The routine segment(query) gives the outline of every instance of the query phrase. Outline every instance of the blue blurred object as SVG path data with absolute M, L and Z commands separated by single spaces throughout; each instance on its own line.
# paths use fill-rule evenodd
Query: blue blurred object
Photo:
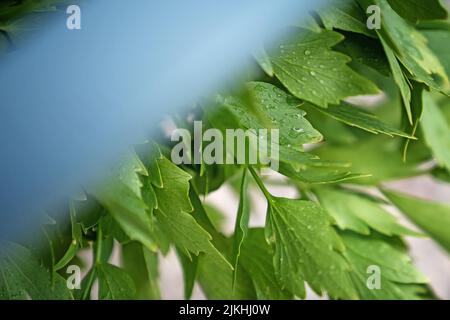
M 105 170 L 128 145 L 149 135 L 164 115 L 219 87 L 236 75 L 253 51 L 265 40 L 276 37 L 282 28 L 300 19 L 309 11 L 325 2 L 314 0 L 191 0 L 187 1 L 173 0 L 148 1 L 99 0 L 81 3 L 81 30 L 67 30 L 66 25 L 67 14 L 62 12 L 21 48 L 1 58 L 0 63 L 0 142 L 1 149 L 0 168 L 0 235 L 10 237 L 29 232 L 40 218 L 39 213 L 51 202 L 79 186 L 100 179 Z

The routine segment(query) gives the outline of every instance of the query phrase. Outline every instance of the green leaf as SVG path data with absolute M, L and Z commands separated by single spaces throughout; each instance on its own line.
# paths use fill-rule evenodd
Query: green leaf
M 341 105 L 330 105 L 327 109 L 316 107 L 319 111 L 331 117 L 348 125 L 360 128 L 374 134 L 382 133 L 392 137 L 395 135 L 413 139 L 414 137 L 390 126 L 380 120 L 372 113 L 349 103 L 341 102 Z
M 227 264 L 232 269 L 227 261 L 217 250 L 211 243 L 211 235 L 200 226 L 192 215 L 188 214 L 194 209 L 189 199 L 189 182 L 191 176 L 179 168 L 166 158 L 158 159 L 158 164 L 161 172 L 163 188 L 155 188 L 155 192 L 158 199 L 158 208 L 156 211 L 156 217 L 159 223 L 166 234 L 171 240 L 186 256 L 190 257 L 190 253 L 197 255 L 201 252 L 221 257 L 223 262 Z
M 423 105 L 424 105 L 422 118 L 420 123 L 424 136 L 426 144 L 430 147 L 435 158 L 439 165 L 450 171 L 450 125 L 446 120 L 443 114 L 429 93 L 423 93 Z
M 177 251 L 178 255 L 182 268 L 183 272 L 184 284 L 184 299 L 187 300 L 191 298 L 195 283 L 197 275 L 198 265 L 199 256 L 188 257 L 181 252 Z
M 98 296 L 100 300 L 121 300 L 132 299 L 135 294 L 135 287 L 132 279 L 124 270 L 117 267 L 113 265 L 106 263 L 101 263 L 96 265 L 97 274 L 98 278 L 99 286 Z
M 158 246 L 158 237 L 153 227 L 152 218 L 149 213 L 150 209 L 144 201 L 141 189 L 144 185 L 141 181 L 140 175 L 148 175 L 146 168 L 133 151 L 129 157 L 124 159 L 113 171 L 111 175 L 99 189 L 93 191 L 93 193 L 100 203 L 107 209 L 130 239 L 138 241 L 144 245 L 150 250 L 155 251 Z
M 434 239 L 443 246 L 446 250 L 450 252 L 450 205 L 436 202 L 419 199 L 393 191 L 383 190 L 383 192 L 395 206 L 396 206 L 410 219 Z
M 249 205 L 247 197 L 248 187 L 246 175 L 247 175 L 247 168 L 244 168 L 242 177 L 241 181 L 240 194 L 239 205 L 235 225 L 233 240 L 232 258 L 231 261 L 234 268 L 234 272 L 233 283 L 234 284 L 238 270 L 238 264 L 241 253 L 241 247 L 243 243 L 248 231 L 248 227 L 250 212 Z
M 303 144 L 321 142 L 322 136 L 318 131 L 314 129 L 305 117 L 306 113 L 300 108 L 302 102 L 273 85 L 261 82 L 250 82 L 245 85 L 254 100 L 254 104 L 258 111 L 266 115 L 270 121 L 270 126 L 279 130 L 280 145 L 292 146 L 301 150 Z M 250 113 L 248 108 L 241 100 L 231 97 L 223 99 L 222 103 L 230 108 L 245 128 L 257 130 L 262 129 L 267 129 L 267 124 L 258 119 L 254 114 Z
M 55 11 L 55 5 L 57 2 L 61 2 L 61 0 L 23 0 L 19 1 L 13 0 L 5 0 L 0 5 L 0 21 L 16 20 L 28 14 L 36 12 L 40 12 Z
M 79 249 L 86 245 L 86 242 L 83 237 L 83 227 L 82 223 L 78 222 L 77 218 L 77 209 L 74 200 L 69 200 L 69 210 L 71 225 L 72 240 L 69 246 L 63 256 L 59 260 L 53 267 L 54 271 L 60 270 L 68 264 L 75 256 Z
M 406 78 L 398 61 L 393 51 L 381 37 L 380 39 L 386 54 L 387 59 L 388 59 L 392 74 L 393 78 L 399 89 L 402 99 L 408 118 L 409 122 L 412 123 L 413 121 L 411 107 L 411 90 L 408 83 Z
M 163 187 L 162 183 L 162 179 L 160 169 L 159 169 L 157 160 L 161 159 L 163 157 L 160 148 L 155 142 L 151 141 L 150 142 L 143 144 L 135 146 L 136 151 L 142 161 L 142 163 L 147 170 L 150 182 L 155 186 L 160 188 Z
M 378 88 L 370 81 L 352 70 L 347 64 L 351 60 L 347 55 L 329 49 L 340 42 L 345 38 L 341 34 L 331 31 L 324 31 L 317 33 L 308 30 L 297 28 L 290 39 L 279 44 L 273 55 L 272 60 L 275 74 L 291 93 L 299 98 L 325 108 L 330 104 L 337 104 L 343 99 L 350 96 L 379 93 Z
M 367 174 L 351 173 L 351 163 L 324 162 L 318 162 L 317 165 L 305 165 L 297 169 L 296 170 L 295 166 L 282 164 L 280 166 L 279 172 L 284 175 L 294 180 L 312 184 L 319 184 L 334 183 L 367 177 Z
M 141 197 L 141 191 L 142 183 L 139 175 L 148 176 L 148 173 L 146 168 L 135 152 L 134 151 L 125 155 L 123 160 L 118 164 L 116 168 L 113 168 L 114 173 L 122 183 L 135 193 L 136 197 Z
M 67 265 L 75 256 L 79 248 L 77 244 L 73 242 L 72 242 L 64 255 L 53 267 L 54 271 L 57 271 L 61 269 Z
M 359 233 L 368 235 L 372 229 L 389 236 L 394 235 L 418 235 L 418 233 L 410 230 L 397 222 L 395 218 L 381 207 L 380 204 L 366 197 L 347 191 L 329 188 L 315 188 L 314 192 L 318 197 L 321 204 L 335 220 L 340 229 L 344 230 L 348 229 Z
M 250 277 L 245 270 L 241 269 L 236 275 L 235 281 L 233 287 L 233 280 L 234 276 L 233 271 L 227 264 L 223 263 L 222 258 L 216 255 L 206 254 L 200 254 L 198 261 L 198 269 L 197 278 L 205 295 L 209 299 L 256 299 L 256 294 Z M 201 226 L 211 234 L 214 246 L 219 250 L 221 254 L 227 257 L 231 255 L 231 251 L 232 245 L 231 241 L 217 231 L 209 219 L 199 198 L 197 193 L 191 187 L 190 194 L 190 198 L 194 208 L 193 215 Z
M 280 160 L 281 162 L 279 170 L 280 173 L 292 179 L 297 181 L 315 184 L 331 183 L 364 177 L 365 175 L 351 173 L 351 164 L 349 163 L 333 161 L 321 160 L 316 156 L 310 153 L 303 152 L 290 148 L 280 148 Z
M 319 11 L 318 13 L 326 29 L 330 30 L 334 29 L 338 29 L 363 34 L 371 37 L 375 36 L 373 32 L 367 28 L 366 21 L 366 17 L 364 12 L 354 0 L 335 0 L 332 5 L 329 5 L 325 8 Z
M 225 213 L 215 206 L 215 205 L 204 203 L 204 208 L 207 215 L 209 219 L 213 225 L 215 229 L 219 230 L 223 227 L 226 218 Z
M 382 27 L 379 33 L 385 42 L 391 46 L 398 58 L 413 76 L 416 81 L 422 82 L 438 90 L 444 90 L 445 84 L 448 84 L 448 78 L 441 64 L 437 58 L 427 45 L 425 37 L 418 31 L 404 20 L 391 8 L 386 0 L 359 0 L 364 6 L 373 5 L 379 5 L 383 16 L 382 23 Z
M 158 282 L 158 264 L 157 266 L 158 259 L 157 254 L 148 250 L 148 249 L 137 242 L 131 242 L 122 246 L 121 255 L 122 266 L 125 272 L 129 274 L 133 280 L 136 288 L 136 292 L 135 299 L 141 299 L 145 300 L 150 299 L 160 299 L 161 297 Z
M 261 47 L 253 54 L 256 60 L 265 73 L 271 77 L 274 75 L 273 71 L 273 67 L 271 63 L 270 58 L 267 53 L 263 47 Z
M 401 16 L 405 19 L 413 23 L 416 23 L 420 20 L 428 20 L 447 19 L 447 11 L 442 5 L 439 0 L 429 0 L 425 1 L 421 0 L 388 0 L 391 7 Z
M 0 30 L 7 34 L 8 42 L 14 46 L 23 44 L 32 39 L 33 35 L 43 29 L 49 19 L 55 18 L 55 10 L 46 10 L 48 11 L 36 12 L 30 12 L 23 16 L 17 16 L 13 19 L 8 21 L 7 19 L 0 18 Z M 0 9 L 0 16 L 4 15 L 1 9 Z
M 266 189 L 264 185 L 253 169 L 250 170 L 255 180 L 266 197 L 268 202 L 268 209 L 266 219 L 265 235 L 267 241 L 274 250 L 273 261 L 276 275 L 282 287 L 299 297 L 304 298 L 306 294 L 304 281 L 307 281 L 311 288 L 318 294 L 322 294 L 324 289 L 333 298 L 353 299 L 357 296 L 351 283 L 348 272 L 348 266 L 340 253 L 344 248 L 338 237 L 331 226 L 331 218 L 319 205 L 310 201 L 273 197 Z
M 357 138 L 351 127 L 347 126 L 341 122 L 336 121 L 332 118 L 316 110 L 316 108 L 310 108 L 308 111 L 308 118 L 312 125 L 319 131 L 323 134 L 325 141 L 332 144 L 347 145 L 356 142 Z
M 450 183 L 450 174 L 447 170 L 440 168 L 436 168 L 432 170 L 432 174 L 435 178 L 447 183 Z
M 450 41 L 450 30 L 425 30 L 421 32 L 425 35 L 425 36 L 428 41 L 428 45 L 433 52 L 438 58 L 444 67 L 447 75 L 450 75 L 450 49 L 448 45 Z
M 249 229 L 248 234 L 243 243 L 241 255 L 239 262 L 246 271 L 251 275 L 251 279 L 254 285 L 257 296 L 258 299 L 265 300 L 280 300 L 292 299 L 292 294 L 281 287 L 275 274 L 272 258 L 273 252 L 265 240 L 264 229 L 260 228 L 255 229 Z
M 356 62 L 367 66 L 385 76 L 390 76 L 390 71 L 388 61 L 382 47 L 379 42 L 375 39 L 362 35 L 351 33 L 344 33 L 345 39 L 337 45 L 335 47 L 336 50 L 351 57 L 352 61 L 352 64 Z
M 322 30 L 321 28 L 315 19 L 311 14 L 306 14 L 298 22 L 294 24 L 294 26 L 306 29 L 308 29 L 315 32 L 321 32 Z
M 411 131 L 411 135 L 415 135 L 417 131 L 418 126 L 423 113 L 423 93 L 425 85 L 421 83 L 413 82 L 412 85 L 412 91 L 410 108 L 411 118 L 412 119 L 410 133 Z M 407 158 L 409 145 L 414 141 L 410 139 L 406 139 L 403 149 L 403 159 L 405 162 Z
M 331 297 L 349 299 L 356 297 L 348 272 L 349 268 L 342 256 L 334 250 L 344 250 L 332 228 L 330 218 L 323 209 L 313 202 L 301 200 L 295 200 L 280 198 L 274 198 L 269 202 L 268 217 L 268 222 L 266 226 L 266 239 L 274 249 L 274 262 L 275 272 L 282 286 L 301 298 L 305 297 L 304 281 L 308 282 L 312 289 L 320 295 L 325 289 Z
M 114 218 L 130 239 L 138 241 L 145 245 L 148 249 L 153 251 L 157 249 L 157 236 L 155 235 L 155 231 L 152 227 L 152 223 L 147 206 L 141 198 L 134 192 L 124 184 L 116 180 L 112 179 L 106 183 L 103 188 L 95 193 L 96 197 Z
M 72 201 L 72 208 L 69 207 L 70 212 L 72 221 L 76 221 L 76 225 L 77 224 L 81 225 L 82 230 L 85 235 L 89 230 L 91 230 L 98 224 L 99 220 L 104 214 L 106 210 L 91 194 L 87 194 L 85 199 L 78 201 Z M 72 230 L 73 234 L 77 234 L 79 232 Z
M 38 300 L 68 300 L 73 299 L 72 295 L 67 287 L 65 279 L 58 274 L 53 274 L 53 282 L 50 272 L 42 266 L 40 262 L 34 254 L 27 248 L 15 243 L 7 242 L 9 243 L 2 243 L 0 247 L 0 299 L 23 299 L 27 297 Z
M 407 254 L 403 245 L 394 238 L 381 237 L 376 234 L 365 236 L 350 232 L 342 232 L 340 234 L 347 248 L 345 255 L 352 267 L 351 277 L 361 299 L 391 299 L 400 300 L 417 299 L 422 298 L 413 290 L 419 284 L 424 284 L 429 281 L 411 264 L 411 259 Z M 367 285 L 369 278 L 373 273 L 368 268 L 372 266 L 378 267 L 380 272 L 380 289 L 370 289 Z
M 421 173 L 414 164 L 404 163 L 402 156 L 398 149 L 398 144 L 394 139 L 378 137 L 359 141 L 346 148 L 336 145 L 331 145 L 318 149 L 315 153 L 320 157 L 326 159 L 333 159 L 336 161 L 351 163 L 352 171 L 367 174 L 371 176 L 361 179 L 355 180 L 356 183 L 369 184 L 377 184 L 382 181 L 386 180 L 409 177 Z
M 208 299 L 217 300 L 226 300 L 230 299 L 237 300 L 255 300 L 257 297 L 252 281 L 251 275 L 241 268 L 239 272 L 236 275 L 236 279 L 233 287 L 233 278 L 234 276 L 230 268 L 218 259 L 209 255 L 200 255 L 198 265 L 198 280 L 201 286 L 203 292 Z M 221 251 L 224 254 L 229 251 L 230 243 L 226 241 L 223 244 L 223 248 L 216 243 L 215 244 Z

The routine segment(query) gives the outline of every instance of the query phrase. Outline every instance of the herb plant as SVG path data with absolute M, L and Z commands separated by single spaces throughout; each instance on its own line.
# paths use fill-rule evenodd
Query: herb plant
M 164 136 L 134 146 L 100 186 L 88 189 L 47 214 L 48 220 L 42 227 L 42 240 L 31 243 L 6 243 L 1 245 L 0 299 L 89 299 L 96 295 L 100 299 L 157 299 L 161 297 L 158 282 L 158 259 L 172 248 L 176 250 L 184 273 L 184 295 L 189 300 L 196 282 L 208 299 L 289 299 L 306 297 L 306 284 L 316 293 L 334 299 L 436 299 L 426 276 L 417 270 L 408 254 L 405 237 L 430 237 L 450 253 L 450 205 L 417 198 L 387 189 L 384 182 L 427 174 L 444 183 L 450 183 L 450 104 L 449 95 L 450 53 L 450 25 L 447 21 L 447 10 L 436 0 L 385 0 L 340 0 L 325 9 L 312 13 L 300 24 L 291 28 L 290 35 L 254 55 L 258 72 L 251 72 L 242 88 L 226 90 L 200 102 L 186 114 L 173 115 L 176 126 L 191 129 L 191 119 L 202 120 L 206 127 L 224 129 L 280 128 L 280 173 L 286 178 L 281 182 L 299 190 L 299 199 L 288 199 L 271 195 L 269 181 L 260 172 L 262 165 L 228 164 L 175 165 L 170 159 L 172 142 Z M 0 50 L 7 50 L 21 34 L 21 22 L 55 9 L 50 1 L 10 1 L 0 7 Z M 233 234 L 226 236 L 222 233 L 219 214 L 204 203 L 204 197 L 225 184 L 231 186 L 240 200 Z M 249 227 L 251 208 L 250 191 L 253 187 L 263 194 L 267 203 L 265 227 Z M 376 4 L 381 10 L 381 29 L 369 30 L 366 25 L 366 8 Z M 84 271 L 79 290 L 67 287 L 68 268 L 75 265 Z M 367 109 L 350 96 L 375 95 L 384 97 L 375 107 Z M 388 208 L 395 207 L 422 231 L 418 232 L 401 224 Z M 379 269 L 380 288 L 369 286 L 372 266 Z M 92 252 L 92 265 L 83 265 L 80 254 Z M 121 262 L 117 266 L 109 263 L 113 249 L 119 253 Z M 93 295 L 93 285 L 97 280 L 99 290 Z

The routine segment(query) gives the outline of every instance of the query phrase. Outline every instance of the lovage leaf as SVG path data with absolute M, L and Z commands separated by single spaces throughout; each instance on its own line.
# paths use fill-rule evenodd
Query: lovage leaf
M 371 175 L 366 178 L 357 180 L 354 182 L 369 184 L 376 184 L 382 181 L 390 179 L 407 177 L 416 175 L 420 172 L 415 165 L 403 162 L 402 156 L 398 151 L 398 145 L 396 141 L 388 138 L 384 139 L 378 137 L 365 140 L 352 144 L 351 148 L 344 148 L 335 145 L 331 145 L 318 149 L 316 154 L 322 158 L 351 163 L 352 168 L 355 172 L 359 172 Z
M 331 117 L 348 125 L 362 129 L 375 134 L 382 133 L 392 137 L 393 135 L 409 138 L 413 138 L 412 136 L 397 129 L 391 127 L 380 120 L 373 114 L 349 103 L 343 102 L 342 101 L 340 105 L 330 105 L 327 109 L 317 107 L 319 111 Z
M 273 85 L 261 82 L 248 82 L 246 86 L 253 100 L 258 112 L 261 112 L 267 116 L 270 121 L 269 125 L 273 128 L 279 129 L 280 145 L 289 145 L 295 148 L 301 149 L 303 144 L 310 143 L 315 143 L 321 141 L 322 135 L 316 130 L 311 125 L 305 117 L 306 113 L 300 108 L 302 102 Z M 230 97 L 225 99 L 221 102 L 228 106 L 237 117 L 242 125 L 246 128 L 258 130 L 267 128 L 266 124 L 261 122 L 254 114 L 250 113 L 247 106 L 240 100 L 235 98 Z
M 447 12 L 440 2 L 440 0 L 429 0 L 425 1 L 421 0 L 388 0 L 391 7 L 401 16 L 414 24 L 420 20 L 428 20 L 447 19 Z
M 169 160 L 163 157 L 157 161 L 161 172 L 163 188 L 155 188 L 155 192 L 158 200 L 158 208 L 155 215 L 161 227 L 172 241 L 186 256 L 190 257 L 190 253 L 198 255 L 202 252 L 222 257 L 224 263 L 229 264 L 211 243 L 211 235 L 200 226 L 192 215 L 188 214 L 193 210 L 189 197 L 189 181 L 192 177 Z
M 393 51 L 384 40 L 380 38 L 381 43 L 385 51 L 391 70 L 393 78 L 400 91 L 402 99 L 408 118 L 409 122 L 412 123 L 413 121 L 411 107 L 411 90 L 408 83 L 406 78 L 398 61 Z
M 409 218 L 422 229 L 450 252 L 450 205 L 436 202 L 419 199 L 393 191 L 383 190 L 384 193 L 394 205 L 395 205 Z
M 248 229 L 248 235 L 244 241 L 242 248 L 240 263 L 245 270 L 251 275 L 251 279 L 254 285 L 258 299 L 262 299 L 264 300 L 271 299 L 275 300 L 280 299 L 292 299 L 292 294 L 283 288 L 281 287 L 275 274 L 272 258 L 273 252 L 265 240 L 264 229 L 260 228 Z
M 177 252 L 180 263 L 183 271 L 184 287 L 184 300 L 188 300 L 191 298 L 194 287 L 197 274 L 199 257 L 198 256 L 188 257 L 181 252 Z
M 110 264 L 106 263 L 101 263 L 96 265 L 97 274 L 99 283 L 99 287 L 98 296 L 100 300 L 121 300 L 130 299 L 135 296 L 135 287 L 132 278 L 122 269 Z
M 62 299 L 66 300 L 73 299 L 72 295 L 67 287 L 65 279 L 58 274 L 53 274 L 53 282 L 50 271 L 43 267 L 37 257 L 27 248 L 15 243 L 2 243 L 0 247 L 0 299 L 24 299 L 28 295 L 31 299 L 44 300 Z
M 248 186 L 247 181 L 247 170 L 248 169 L 244 168 L 242 177 L 241 182 L 240 197 L 238 211 L 235 224 L 235 228 L 233 241 L 232 258 L 232 262 L 234 269 L 234 275 L 233 284 L 235 280 L 238 267 L 238 264 L 241 253 L 241 247 L 246 236 L 248 231 L 248 227 L 250 212 L 247 196 L 247 190 Z
M 255 51 L 253 55 L 260 66 L 264 71 L 265 73 L 271 77 L 273 76 L 273 68 L 271 63 L 270 58 L 267 53 L 263 47 L 260 47 L 259 49 Z
M 444 84 L 448 83 L 448 78 L 441 64 L 437 58 L 427 45 L 426 38 L 418 31 L 399 16 L 390 6 L 387 0 L 359 0 L 362 4 L 366 6 L 374 4 L 379 6 L 383 15 L 382 23 L 382 27 L 379 33 L 385 42 L 390 45 L 400 60 L 416 81 L 422 82 L 438 90 L 444 90 Z
M 436 55 L 444 67 L 446 71 L 447 75 L 450 75 L 450 49 L 448 45 L 450 42 L 450 31 L 448 25 L 446 30 L 426 30 L 422 31 L 428 41 L 428 45 Z
M 148 172 L 144 165 L 138 157 L 135 152 L 131 152 L 128 156 L 123 159 L 113 170 L 110 176 L 106 180 L 104 184 L 92 192 L 98 200 L 108 211 L 117 222 L 129 238 L 140 242 L 150 250 L 155 251 L 158 246 L 158 238 L 153 227 L 152 218 L 148 210 L 153 210 L 153 206 L 149 207 L 144 201 L 142 189 L 143 185 L 141 178 L 148 178 Z
M 411 258 L 408 256 L 405 248 L 397 239 L 384 237 L 374 234 L 367 236 L 360 235 L 352 232 L 342 232 L 340 234 L 347 248 L 345 255 L 352 267 L 351 277 L 361 299 L 417 299 L 422 298 L 415 292 L 416 286 L 429 282 L 411 263 Z M 379 277 L 379 287 L 372 287 L 368 285 L 371 275 L 374 277 Z
M 411 135 L 415 135 L 421 119 L 423 111 L 423 94 L 425 86 L 423 83 L 413 82 L 411 94 L 410 115 L 411 113 L 411 125 L 412 125 L 410 129 Z M 413 140 L 407 139 L 406 140 L 403 147 L 403 158 L 405 162 L 406 160 L 409 146 Z
M 379 93 L 378 88 L 370 81 L 352 70 L 347 64 L 351 59 L 347 56 L 339 52 L 334 51 L 330 48 L 345 39 L 341 34 L 333 31 L 324 31 L 317 33 L 297 27 L 291 38 L 279 44 L 273 55 L 272 60 L 275 75 L 289 90 L 292 94 L 301 99 L 308 101 L 325 108 L 330 104 L 337 104 L 343 99 L 350 96 Z
M 293 26 L 299 27 L 301 28 L 308 29 L 315 32 L 321 32 L 322 29 L 321 28 L 315 19 L 311 14 L 307 14 L 303 16 L 301 20 L 296 22 Z
M 347 32 L 345 35 L 345 40 L 336 45 L 335 49 L 351 57 L 352 59 L 352 63 L 356 62 L 367 66 L 385 76 L 389 76 L 390 74 L 389 65 L 382 47 L 377 40 L 366 36 Z
M 121 256 L 121 260 L 124 271 L 130 275 L 134 282 L 136 289 L 136 294 L 133 298 L 140 299 L 161 299 L 159 287 L 157 282 L 158 276 L 158 266 L 157 264 L 158 260 L 157 253 L 152 252 L 137 242 L 131 242 L 126 244 L 122 245 Z
M 331 226 L 331 220 L 327 213 L 318 205 L 310 201 L 271 197 L 269 199 L 266 229 L 266 239 L 274 249 L 274 264 L 275 272 L 282 286 L 301 298 L 305 297 L 304 280 L 308 283 L 314 291 L 320 294 L 325 290 L 332 298 L 355 298 L 356 295 L 348 273 L 348 265 L 337 250 L 343 250 L 343 246 Z
M 373 32 L 367 28 L 365 13 L 354 0 L 336 0 L 332 4 L 321 10 L 318 13 L 326 29 L 333 30 L 331 29 L 336 29 L 360 33 L 371 37 L 375 36 Z
M 118 164 L 116 168 L 113 168 L 113 171 L 121 182 L 134 192 L 137 197 L 141 197 L 141 191 L 142 183 L 140 179 L 140 175 L 149 176 L 146 168 L 137 155 L 134 151 L 125 155 L 123 160 Z
M 423 112 L 420 124 L 423 132 L 426 144 L 430 147 L 435 158 L 439 165 L 450 171 L 450 125 L 446 120 L 443 114 L 432 98 L 429 93 L 423 92 Z
M 382 208 L 380 204 L 366 197 L 347 191 L 329 188 L 317 188 L 313 190 L 318 197 L 322 205 L 327 211 L 336 221 L 337 225 L 343 230 L 348 229 L 364 234 L 370 234 L 370 228 L 386 235 L 418 235 L 418 233 L 414 232 L 399 224 L 394 217 Z
M 233 271 L 228 264 L 223 263 L 222 258 L 216 255 L 206 254 L 201 254 L 198 259 L 198 270 L 197 277 L 203 291 L 208 299 L 256 299 L 256 294 L 250 277 L 245 270 L 241 268 L 240 271 L 234 274 Z M 216 230 L 207 215 L 197 193 L 191 189 L 190 193 L 190 197 L 194 210 L 193 215 L 202 227 L 209 232 L 213 238 L 213 244 L 223 255 L 228 256 L 231 252 L 231 242 Z
M 155 233 L 152 227 L 152 223 L 151 218 L 148 212 L 148 207 L 141 198 L 137 196 L 135 192 L 124 184 L 114 179 L 110 179 L 102 188 L 95 193 L 96 197 L 114 218 L 129 238 L 140 242 L 153 251 L 157 249 L 157 243 Z
M 303 165 L 296 169 L 295 166 L 289 165 L 282 163 L 280 166 L 280 173 L 294 180 L 307 183 L 316 184 L 335 183 L 355 179 L 367 177 L 367 174 L 351 173 L 351 164 L 349 163 L 328 162 L 324 161 L 317 161 L 317 164 L 309 165 Z

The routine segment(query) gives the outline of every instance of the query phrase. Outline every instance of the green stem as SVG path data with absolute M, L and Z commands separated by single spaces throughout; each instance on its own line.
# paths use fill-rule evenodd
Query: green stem
M 95 281 L 96 275 L 96 269 L 97 265 L 101 263 L 101 252 L 103 244 L 102 226 L 100 221 L 97 227 L 97 230 L 96 241 L 94 245 L 93 256 L 93 264 L 87 276 L 88 278 L 87 279 L 86 286 L 83 290 L 81 297 L 82 300 L 85 300 L 89 299 L 92 286 L 94 281 Z
M 90 297 L 91 289 L 95 279 L 96 275 L 95 265 L 94 264 L 89 272 L 88 277 L 86 284 L 86 287 L 84 287 L 83 292 L 81 296 L 81 300 L 88 300 Z
M 101 263 L 101 259 L 103 243 L 102 226 L 101 220 L 97 228 L 97 235 L 94 252 L 95 262 L 95 264 L 97 264 Z
M 258 175 L 252 166 L 249 166 L 248 168 L 254 179 L 258 185 L 260 189 L 263 193 L 268 201 L 271 202 L 273 201 L 273 197 L 270 193 L 266 188 L 260 177 Z

